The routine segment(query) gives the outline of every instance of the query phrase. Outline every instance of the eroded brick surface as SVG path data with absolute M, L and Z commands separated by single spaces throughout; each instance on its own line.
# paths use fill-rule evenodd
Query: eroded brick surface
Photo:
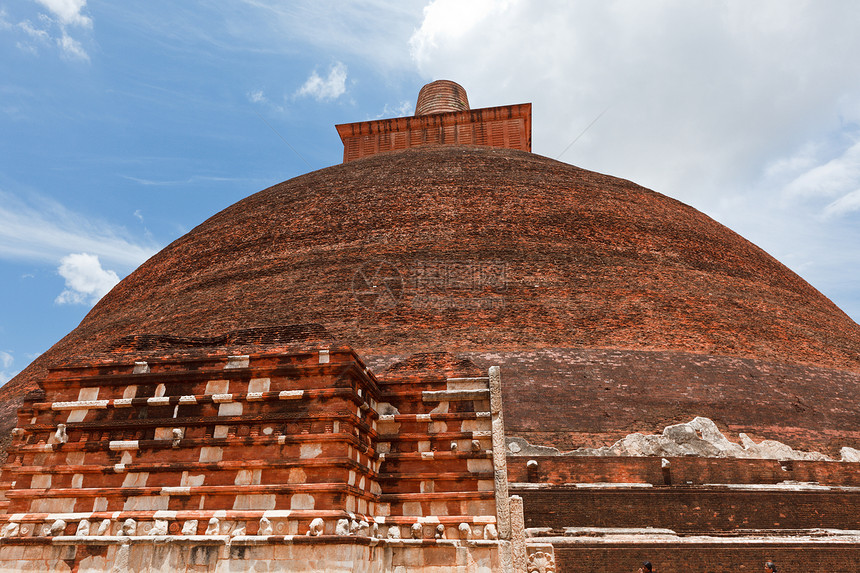
M 789 541 L 784 543 L 765 542 L 753 543 L 741 547 L 715 543 L 693 543 L 679 547 L 669 547 L 659 544 L 618 544 L 611 547 L 596 547 L 587 545 L 556 547 L 555 551 L 560 573 L 577 573 L 583 571 L 637 571 L 645 559 L 653 563 L 655 573 L 684 573 L 693 570 L 704 573 L 750 572 L 755 573 L 762 571 L 764 562 L 772 558 L 778 564 L 779 570 L 792 573 L 806 571 L 860 571 L 860 548 L 851 544 L 835 544 L 825 547 L 803 547 Z
M 777 437 L 795 447 L 834 447 L 855 439 L 859 327 L 817 291 L 764 252 L 694 209 L 631 183 L 520 151 L 459 146 L 429 146 L 370 157 L 304 175 L 256 194 L 219 213 L 154 256 L 100 301 L 76 329 L 5 386 L 2 415 L 10 428 L 14 409 L 51 363 L 89 355 L 123 336 L 145 333 L 209 337 L 242 328 L 304 323 L 320 323 L 337 339 L 346 340 L 370 361 L 390 361 L 419 352 L 470 352 L 488 356 L 503 367 L 510 427 L 530 440 L 559 446 L 598 445 L 632 431 L 654 431 L 701 414 L 714 419 L 724 431 L 747 431 L 755 437 Z M 355 289 L 358 270 L 372 277 L 382 262 L 399 282 L 391 301 Z M 554 357 L 546 349 L 572 350 Z M 754 403 L 762 404 L 758 427 Z
M 59 541 L 66 537 L 63 561 L 71 567 L 87 567 L 91 546 L 103 545 L 114 560 L 130 559 L 150 571 L 148 545 L 170 544 L 165 559 L 187 559 L 182 548 L 192 543 L 210 544 L 220 560 L 230 538 L 258 550 L 230 549 L 230 559 L 245 563 L 264 546 L 317 540 L 370 566 L 384 558 L 417 566 L 441 559 L 454 565 L 456 551 L 491 565 L 498 558 L 489 383 L 473 363 L 444 354 L 419 355 L 392 366 L 378 380 L 348 346 L 310 341 L 327 335 L 313 324 L 273 329 L 248 329 L 210 338 L 142 335 L 124 338 L 88 362 L 53 368 L 19 410 L 15 437 L 0 479 L 2 493 L 0 527 L 4 557 L 30 547 L 29 567 L 41 562 L 55 568 Z M 371 544 L 388 543 L 387 552 L 362 556 L 355 546 Z M 331 555 L 312 566 L 322 571 L 336 566 Z M 488 541 L 474 551 L 459 547 L 473 538 Z M 115 547 L 125 539 L 135 543 L 136 551 Z M 0 566 L 15 568 L 3 557 Z

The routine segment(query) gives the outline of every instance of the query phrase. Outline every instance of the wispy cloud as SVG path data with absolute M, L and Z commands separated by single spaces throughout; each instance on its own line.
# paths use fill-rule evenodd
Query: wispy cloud
M 64 56 L 70 59 L 75 59 L 89 61 L 89 56 L 83 47 L 81 43 L 70 36 L 64 31 L 61 38 L 57 39 L 57 43 L 60 48 Z
M 92 19 L 82 12 L 86 5 L 86 0 L 34 0 L 38 4 L 47 9 L 49 13 L 38 13 L 39 24 L 35 24 L 29 20 L 24 20 L 14 25 L 7 20 L 7 16 L 4 11 L 0 11 L 0 29 L 5 29 L 15 28 L 23 32 L 23 37 L 15 43 L 19 49 L 28 53 L 37 54 L 40 46 L 56 45 L 63 57 L 70 60 L 90 61 L 89 55 L 80 40 L 72 36 L 70 29 L 90 29 L 94 26 Z
M 54 299 L 57 304 L 88 304 L 93 305 L 115 286 L 120 281 L 116 272 L 102 268 L 98 256 L 85 253 L 74 253 L 63 257 L 58 269 L 59 274 L 65 279 L 65 290 Z
M 279 0 L 243 0 L 223 10 L 230 12 L 230 33 L 234 38 L 234 48 L 241 49 L 251 47 L 258 50 L 262 44 L 269 50 L 287 50 L 292 53 L 298 45 L 306 49 L 310 46 L 325 53 L 341 54 L 344 59 L 349 55 L 365 61 L 372 61 L 375 67 L 386 69 L 411 66 L 406 45 L 427 0 L 364 0 L 353 2 L 340 2 L 336 0 L 301 0 L 286 2 Z
M 239 177 L 231 177 L 209 176 L 195 175 L 187 178 L 168 180 L 155 180 L 125 175 L 121 175 L 122 178 L 132 181 L 145 186 L 173 186 L 193 184 L 203 182 L 223 182 L 266 181 L 263 179 L 251 179 Z
M 20 260 L 30 260 L 55 263 L 71 252 L 83 252 L 90 253 L 128 270 L 135 268 L 157 251 L 157 246 L 132 238 L 126 230 L 106 222 L 92 219 L 71 211 L 56 201 L 45 198 L 32 197 L 26 202 L 11 194 L 0 191 L 0 258 Z
M 282 113 L 284 110 L 284 106 L 273 104 L 263 90 L 252 90 L 247 92 L 246 96 L 249 102 L 253 104 L 266 106 L 278 112 Z
M 786 186 L 785 191 L 789 196 L 823 197 L 843 196 L 860 188 L 860 141 L 843 150 L 838 156 L 828 160 L 813 158 L 809 160 L 810 165 L 798 175 Z
M 27 21 L 23 21 L 16 26 L 32 39 L 43 42 L 50 42 L 50 34 L 46 30 L 35 28 L 31 22 Z
M 823 211 L 823 215 L 828 218 L 838 216 L 845 215 L 852 212 L 860 211 L 860 188 L 849 193 L 832 202 L 825 207 Z
M 0 386 L 1 386 L 10 380 L 17 372 L 10 370 L 14 363 L 14 357 L 10 352 L 4 351 L 0 351 Z
M 414 111 L 414 103 L 408 100 L 404 100 L 395 105 L 391 105 L 387 103 L 384 106 L 382 112 L 372 118 L 377 119 L 391 117 L 402 117 L 412 115 Z
M 264 103 L 269 102 L 262 90 L 252 90 L 254 91 L 249 91 L 247 95 L 248 99 L 251 103 Z
M 298 97 L 309 96 L 321 101 L 333 100 L 343 95 L 346 91 L 347 66 L 341 62 L 337 62 L 332 65 L 326 78 L 321 77 L 315 70 L 302 86 L 295 94 Z

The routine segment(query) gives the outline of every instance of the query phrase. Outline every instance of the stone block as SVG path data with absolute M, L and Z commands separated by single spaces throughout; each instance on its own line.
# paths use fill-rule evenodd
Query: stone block
M 93 401 L 98 399 L 100 388 L 98 387 L 87 387 L 85 388 L 81 388 L 79 391 L 77 401 Z
M 243 409 L 243 402 L 228 402 L 226 403 L 222 403 L 219 405 L 218 414 L 220 416 L 238 416 L 242 415 Z
M 219 380 L 209 380 L 206 385 L 204 392 L 207 395 L 224 394 L 228 394 L 230 381 L 221 379 Z
M 310 459 L 318 457 L 322 452 L 322 446 L 318 443 L 302 443 L 300 449 L 300 459 Z
M 125 475 L 124 479 L 121 487 L 145 487 L 150 473 L 144 472 L 136 473 L 132 472 Z
M 131 496 L 123 503 L 123 511 L 152 511 L 167 510 L 169 507 L 169 496 L 152 495 L 150 496 Z
M 37 474 L 32 476 L 31 481 L 30 487 L 36 489 L 46 489 L 51 487 L 52 476 L 49 474 Z
M 200 448 L 199 461 L 202 462 L 218 462 L 222 460 L 223 454 L 223 448 L 214 446 L 203 446 Z
M 297 494 L 293 494 L 290 499 L 290 509 L 295 510 L 303 510 L 314 509 L 315 505 L 315 500 L 313 496 L 309 494 L 299 493 Z

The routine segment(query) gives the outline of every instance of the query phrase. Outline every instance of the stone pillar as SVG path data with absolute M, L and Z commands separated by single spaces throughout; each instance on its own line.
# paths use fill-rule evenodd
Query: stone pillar
M 505 540 L 511 539 L 510 512 L 508 489 L 508 478 L 506 462 L 506 450 L 502 404 L 500 370 L 498 366 L 492 366 L 489 370 L 490 403 L 491 411 L 491 426 L 492 446 L 497 522 L 499 538 Z
M 523 501 L 521 497 L 515 495 L 510 498 L 511 526 L 511 544 L 513 571 L 516 573 L 527 573 L 527 562 L 528 560 L 524 527 Z

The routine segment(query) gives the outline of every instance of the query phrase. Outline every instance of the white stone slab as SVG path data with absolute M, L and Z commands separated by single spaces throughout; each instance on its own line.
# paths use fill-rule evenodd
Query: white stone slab
M 110 450 L 114 451 L 131 450 L 139 450 L 139 444 L 138 440 L 116 440 L 114 441 L 110 441 L 109 446 Z
M 52 403 L 52 409 L 60 411 L 65 410 L 90 409 L 100 409 L 107 408 L 110 402 L 109 400 L 87 400 L 85 401 L 57 402 Z

